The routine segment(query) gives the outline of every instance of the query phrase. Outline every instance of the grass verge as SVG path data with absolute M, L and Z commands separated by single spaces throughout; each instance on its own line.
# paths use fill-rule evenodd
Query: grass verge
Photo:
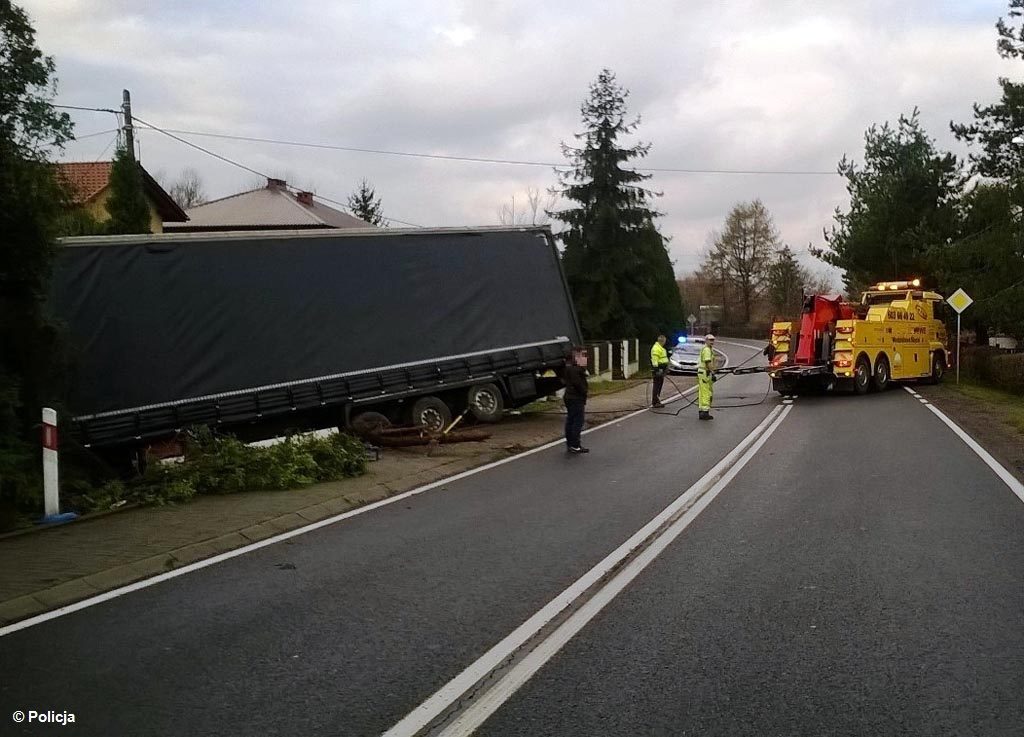
M 977 402 L 981 402 L 994 407 L 1004 420 L 1008 424 L 1024 436 L 1024 396 L 1006 392 L 971 382 L 963 381 L 959 384 L 949 383 L 943 385 L 944 389 L 960 395 Z

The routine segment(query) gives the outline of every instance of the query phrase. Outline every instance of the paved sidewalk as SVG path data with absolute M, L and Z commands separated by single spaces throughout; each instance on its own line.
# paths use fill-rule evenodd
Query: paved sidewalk
M 561 437 L 563 416 L 555 413 L 512 416 L 488 428 L 493 434 L 489 441 L 441 446 L 428 455 L 424 448 L 383 449 L 380 461 L 370 463 L 367 475 L 290 491 L 254 492 L 224 496 L 202 496 L 184 505 L 132 509 L 63 526 L 0 539 L 0 624 L 10 623 L 299 527 L 517 453 Z M 588 403 L 590 427 L 643 407 L 648 386 L 642 383 L 627 390 L 595 397 Z M 693 385 L 693 380 L 673 378 L 681 390 Z M 558 403 L 551 403 L 551 412 L 560 411 Z

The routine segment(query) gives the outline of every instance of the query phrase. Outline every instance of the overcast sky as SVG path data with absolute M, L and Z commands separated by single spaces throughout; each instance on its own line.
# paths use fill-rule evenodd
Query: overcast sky
M 580 130 L 579 106 L 600 69 L 609 66 L 630 92 L 629 109 L 643 117 L 637 138 L 652 144 L 647 167 L 833 172 L 843 153 L 861 159 L 864 129 L 919 107 L 926 129 L 942 146 L 963 154 L 949 134 L 949 120 L 969 121 L 972 102 L 996 100 L 998 75 L 1020 78 L 1022 66 L 996 56 L 994 21 L 1006 12 L 1007 0 L 831 0 L 815 3 L 780 0 L 601 2 L 465 1 L 269 2 L 106 0 L 26 0 L 43 51 L 57 59 L 60 103 L 115 108 L 128 87 L 136 116 L 159 127 L 387 150 L 549 162 L 561 162 L 560 144 Z M 523 203 L 528 187 L 546 189 L 557 181 L 550 167 L 454 162 L 189 137 L 219 154 L 334 199 L 344 200 L 365 176 L 383 199 L 385 214 L 420 225 L 494 225 L 501 203 Z M 657 173 L 650 185 L 665 194 L 657 203 L 679 275 L 694 269 L 709 235 L 736 202 L 760 197 L 771 211 L 784 240 L 800 252 L 817 243 L 846 192 L 838 175 L 744 175 Z M 212 198 L 257 186 L 260 178 L 151 131 L 139 134 L 143 165 L 172 179 L 187 165 L 199 171 Z M 68 146 L 66 161 L 110 158 L 114 133 L 85 138 Z M 79 136 L 115 128 L 113 114 L 74 113 Z M 806 264 L 822 267 L 804 252 Z

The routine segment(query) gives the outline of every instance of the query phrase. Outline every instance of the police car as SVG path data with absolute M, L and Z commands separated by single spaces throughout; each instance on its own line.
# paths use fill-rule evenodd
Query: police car
M 675 346 L 669 356 L 669 374 L 696 374 L 698 369 L 699 355 L 705 343 L 704 338 L 694 338 L 680 335 Z

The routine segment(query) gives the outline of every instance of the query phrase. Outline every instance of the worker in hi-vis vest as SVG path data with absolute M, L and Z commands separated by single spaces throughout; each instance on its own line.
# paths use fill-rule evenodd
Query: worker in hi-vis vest
M 700 420 L 709 420 L 713 419 L 710 411 L 712 407 L 715 360 L 713 348 L 716 336 L 709 334 L 705 338 L 705 344 L 700 352 L 698 366 L 698 415 Z
M 660 395 L 663 388 L 666 373 L 667 373 L 669 362 L 668 354 L 664 347 L 667 340 L 666 336 L 662 334 L 658 336 L 656 341 L 651 348 L 651 360 L 653 381 L 652 396 L 652 407 L 659 408 L 664 406 L 660 400 Z

